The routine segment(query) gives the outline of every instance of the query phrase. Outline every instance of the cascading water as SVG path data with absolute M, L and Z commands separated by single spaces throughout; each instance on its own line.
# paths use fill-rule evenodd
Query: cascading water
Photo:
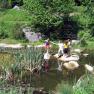
M 26 40 L 27 39 L 32 42 L 33 42 L 37 41 L 41 39 L 41 33 L 38 33 L 32 32 L 30 27 L 25 27 L 27 28 L 23 28 L 23 32 L 25 33 Z

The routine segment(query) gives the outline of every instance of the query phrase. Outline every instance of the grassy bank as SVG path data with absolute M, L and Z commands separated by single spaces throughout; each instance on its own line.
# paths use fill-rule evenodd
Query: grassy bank
M 36 46 L 36 45 L 40 45 L 44 44 L 45 40 L 44 39 L 34 42 L 30 42 L 23 40 L 17 40 L 9 38 L 5 38 L 7 39 L 0 39 L 0 43 L 14 44 L 20 43 L 23 44 L 30 44 Z M 73 45 L 74 48 L 87 49 L 94 49 L 94 41 L 87 41 L 87 45 L 83 46 L 80 46 L 80 44 Z M 52 44 L 52 46 L 56 48 L 57 47 L 59 46 L 55 45 Z M 56 44 L 58 41 L 55 41 Z
M 19 32 L 17 31 L 21 31 L 22 27 L 22 26 L 27 25 L 29 25 L 31 23 L 32 19 L 32 18 L 28 12 L 22 9 L 18 10 L 14 9 L 6 9 L 8 10 L 0 11 L 0 38 L 14 38 L 15 40 L 14 36 Z
M 12 44 L 16 44 L 21 43 L 23 45 L 33 45 L 33 46 L 45 44 L 44 43 L 45 40 L 40 40 L 35 42 L 31 42 L 24 40 L 18 40 L 7 38 L 5 39 L 0 39 L 0 43 Z
M 73 46 L 74 48 L 87 49 L 94 49 L 94 41 L 87 41 L 87 45 L 81 46 L 80 44 L 74 45 Z

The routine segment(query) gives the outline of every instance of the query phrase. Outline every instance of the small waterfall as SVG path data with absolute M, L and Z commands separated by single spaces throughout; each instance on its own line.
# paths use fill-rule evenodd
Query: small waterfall
M 34 42 L 39 40 L 43 37 L 41 37 L 41 33 L 38 33 L 32 32 L 30 27 L 25 27 L 27 28 L 23 28 L 23 32 L 25 33 L 26 40 L 27 39 L 32 42 Z

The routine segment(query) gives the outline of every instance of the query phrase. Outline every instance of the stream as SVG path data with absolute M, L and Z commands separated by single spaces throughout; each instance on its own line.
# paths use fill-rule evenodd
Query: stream
M 36 88 L 43 88 L 48 91 L 52 91 L 55 90 L 58 85 L 62 83 L 60 82 L 64 82 L 64 84 L 67 84 L 68 83 L 72 85 L 77 82 L 77 81 L 81 76 L 85 74 L 85 71 L 84 64 L 88 64 L 92 66 L 94 66 L 94 50 L 86 50 L 86 53 L 90 54 L 86 57 L 85 58 L 82 54 L 80 57 L 80 60 L 77 62 L 80 64 L 79 68 L 74 70 L 75 71 L 68 71 L 64 66 L 63 69 L 61 72 L 57 70 L 58 62 L 56 59 L 53 59 L 49 61 L 50 67 L 50 69 L 48 73 L 42 72 L 41 71 L 40 75 L 32 75 L 28 72 L 26 72 L 26 73 L 22 78 L 22 82 L 20 83 L 23 83 L 19 85 L 19 83 L 14 83 L 13 86 L 15 87 L 19 87 L 21 85 L 22 87 L 26 87 L 26 85 L 29 89 L 29 87 Z M 9 54 L 5 53 L 1 52 L 3 53 L 0 53 L 0 62 L 3 66 L 4 65 L 3 63 L 8 61 L 7 60 L 7 59 L 10 60 L 12 60 L 12 56 Z M 6 83 L 2 83 L 5 84 L 5 85 L 1 85 L 0 87 L 4 86 L 6 87 L 8 86 L 8 87 L 12 85 L 10 83 L 9 86 L 7 83 L 7 86 L 6 85 Z M 6 60 L 5 61 L 4 60 L 5 56 L 6 58 Z M 9 61 L 8 63 L 10 64 Z M 1 61 L 4 61 L 4 62 L 3 62 Z M 1 82 L 0 84 L 2 84 Z

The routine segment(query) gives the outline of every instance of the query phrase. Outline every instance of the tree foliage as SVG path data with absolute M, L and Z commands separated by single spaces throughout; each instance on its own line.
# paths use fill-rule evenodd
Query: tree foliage
M 0 6 L 2 5 L 6 8 L 12 5 L 13 7 L 16 4 L 23 4 L 24 9 L 28 11 L 30 17 L 31 15 L 32 19 L 30 19 L 31 23 L 31 25 L 34 31 L 43 33 L 44 34 L 48 37 L 54 38 L 62 38 L 66 37 L 69 38 L 69 37 L 73 38 L 77 38 L 77 33 L 78 35 L 79 31 L 84 31 L 82 32 L 86 33 L 88 32 L 85 32 L 89 30 L 89 34 L 91 34 L 93 38 L 94 36 L 94 4 L 93 0 L 1 0 L 0 2 L 1 2 Z
M 90 2 L 93 0 L 85 0 L 82 2 L 82 6 L 80 8 L 82 9 L 77 12 L 81 13 L 77 16 L 78 22 L 82 28 L 80 31 L 83 31 L 83 32 L 84 37 L 80 37 L 85 40 L 87 39 L 91 39 L 90 38 L 94 37 L 93 33 L 94 35 L 94 29 L 93 31 L 94 25 L 94 16 L 93 18 L 94 12 L 94 2 Z M 89 32 L 88 33 L 88 31 L 89 31 Z M 81 32 L 81 33 L 82 33 L 82 32 Z
M 35 29 L 36 27 L 36 30 L 40 31 L 49 37 L 51 35 L 53 36 L 54 34 L 54 38 L 56 36 L 58 32 L 57 32 L 59 28 L 62 28 L 63 27 L 64 19 L 63 19 L 65 15 L 66 14 L 67 14 L 71 13 L 74 9 L 73 5 L 74 6 L 75 5 L 73 1 L 74 0 L 67 0 L 69 1 L 63 0 L 24 0 L 24 5 L 25 9 L 26 9 L 30 12 L 33 17 L 32 23 L 34 27 Z

